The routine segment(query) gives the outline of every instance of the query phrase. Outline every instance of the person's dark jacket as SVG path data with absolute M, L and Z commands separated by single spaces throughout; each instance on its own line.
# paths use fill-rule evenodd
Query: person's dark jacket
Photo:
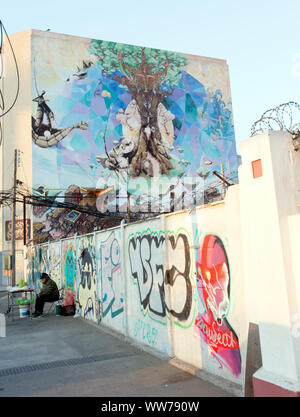
M 52 298 L 60 299 L 59 298 L 59 291 L 57 285 L 50 277 L 46 277 L 45 279 L 46 279 L 45 283 L 43 285 L 40 295 L 46 295 Z

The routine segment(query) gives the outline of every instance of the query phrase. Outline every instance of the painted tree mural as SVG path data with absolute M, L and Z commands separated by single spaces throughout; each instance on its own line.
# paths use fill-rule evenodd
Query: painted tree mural
M 158 117 L 159 113 L 168 114 L 162 103 L 165 97 L 171 96 L 176 86 L 180 80 L 182 71 L 187 63 L 187 59 L 178 53 L 142 47 L 133 46 L 98 40 L 92 40 L 89 53 L 97 56 L 104 75 L 119 83 L 132 97 L 131 107 L 136 107 L 137 117 L 141 120 L 136 142 L 130 148 L 130 161 L 128 173 L 133 177 L 144 174 L 152 177 L 155 173 L 168 175 L 172 167 L 167 147 L 163 142 Z M 170 114 L 166 116 L 171 120 Z
M 37 207 L 34 211 L 34 235 L 39 242 L 92 232 L 108 223 L 97 216 L 91 216 L 86 211 L 107 210 L 113 213 L 118 209 L 124 213 L 127 200 L 141 212 L 147 207 L 154 211 L 168 210 L 173 195 L 180 202 L 184 186 L 184 207 L 190 208 L 200 201 L 210 201 L 222 197 L 213 172 L 221 172 L 221 163 L 225 177 L 237 180 L 237 161 L 228 69 L 225 61 L 192 55 L 98 40 L 61 36 L 32 36 L 32 80 L 31 84 L 32 100 L 32 185 L 37 196 L 49 195 L 54 204 L 50 207 Z M 95 205 L 95 199 L 88 198 L 89 189 L 112 187 L 105 197 L 105 205 Z M 56 207 L 63 197 L 69 202 L 78 205 L 78 209 Z M 111 216 L 109 222 L 113 221 L 118 222 L 117 216 Z

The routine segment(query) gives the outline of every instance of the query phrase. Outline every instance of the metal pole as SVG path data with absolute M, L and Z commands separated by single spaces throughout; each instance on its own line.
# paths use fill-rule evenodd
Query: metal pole
M 12 217 L 12 223 L 11 244 L 11 256 L 12 278 L 12 286 L 15 286 L 16 280 L 16 263 L 15 259 L 16 251 L 16 188 L 17 166 L 17 159 L 18 153 L 17 149 L 15 149 L 14 160 L 14 166 L 13 187 L 13 196 Z
M 221 182 L 223 182 L 228 186 L 234 185 L 230 183 L 224 178 L 219 174 L 218 173 L 217 171 L 216 171 L 211 172 L 223 181 Z
M 222 182 L 222 197 L 223 201 L 225 197 L 225 184 L 223 180 Z M 221 171 L 221 175 L 223 179 L 224 177 L 224 166 L 222 162 L 220 165 Z
M 127 208 L 128 222 L 130 222 L 130 194 L 127 190 Z
M 27 224 L 26 215 L 26 196 L 23 196 L 23 240 L 24 245 L 25 247 L 27 238 L 26 234 L 26 228 Z

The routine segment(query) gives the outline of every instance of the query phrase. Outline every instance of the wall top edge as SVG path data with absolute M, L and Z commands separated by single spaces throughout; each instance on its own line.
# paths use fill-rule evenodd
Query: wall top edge
M 287 132 L 289 131 L 281 130 L 276 130 L 268 129 L 261 133 L 255 134 L 257 135 L 250 136 L 241 141 L 241 144 L 248 141 L 254 140 L 257 138 L 259 138 L 267 136 L 291 136 L 291 133 Z
M 25 30 L 13 33 L 8 34 L 8 36 L 9 37 L 5 36 L 3 40 L 6 44 L 8 37 L 13 43 L 14 41 L 14 39 L 25 38 L 29 41 L 32 35 L 32 29 L 28 29 L 26 30 Z
M 195 209 L 195 211 L 199 211 L 205 209 L 214 207 L 219 205 L 223 205 L 225 204 L 225 200 L 220 200 L 210 203 L 201 205 L 191 209 L 186 209 L 179 211 L 163 214 L 166 217 L 170 217 L 179 215 L 184 214 L 189 214 L 193 212 Z
M 28 29 L 27 29 L 20 31 L 12 33 L 8 33 L 8 35 L 9 37 L 17 35 L 26 34 L 32 34 L 34 30 L 35 29 L 30 29 L 32 28 Z
M 165 214 L 163 213 L 156 216 L 150 218 L 146 220 L 148 222 L 154 221 L 160 219 L 164 217 L 170 217 L 185 214 L 190 214 L 195 210 L 196 212 L 201 210 L 218 206 L 225 205 L 225 200 L 222 200 L 199 206 L 192 209 L 187 209 Z M 42 246 L 54 243 L 61 242 L 74 239 L 75 238 L 79 238 L 109 232 L 119 229 L 122 226 L 120 222 L 120 225 L 109 228 L 108 229 L 98 230 L 97 231 L 82 235 L 78 235 L 60 239 L 58 240 L 54 240 L 47 242 L 32 244 L 27 245 L 24 247 L 38 246 Z M 146 221 L 142 219 L 135 222 L 125 223 L 124 228 L 131 226 L 135 226 Z
M 52 38 L 59 39 L 72 40 L 70 39 L 77 40 L 83 40 L 87 41 L 93 39 L 97 39 L 99 38 L 91 38 L 74 35 L 68 34 L 58 33 L 49 31 L 45 31 L 34 29 L 30 29 L 24 32 L 25 33 L 30 31 L 32 36 L 36 36 Z M 209 57 L 193 54 L 188 53 L 180 51 L 175 51 L 167 50 L 170 52 L 180 53 L 181 54 L 193 58 L 200 58 L 204 60 L 217 62 L 228 65 L 226 60 L 218 58 L 213 57 Z M 142 45 L 130 44 L 120 41 L 111 40 L 107 39 L 99 39 L 100 40 L 110 41 L 126 45 L 131 45 L 139 47 L 146 47 L 152 49 L 157 49 L 166 50 L 161 48 Z M 16 32 L 19 33 L 23 33 L 23 32 Z

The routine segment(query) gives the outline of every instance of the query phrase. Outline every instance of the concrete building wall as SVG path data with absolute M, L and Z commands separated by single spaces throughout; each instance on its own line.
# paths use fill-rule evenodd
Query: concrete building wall
M 281 392 L 273 387 L 282 386 L 282 392 L 290 390 L 295 394 L 299 391 L 299 339 L 295 328 L 299 323 L 299 283 L 298 268 L 299 262 L 296 255 L 296 250 L 299 246 L 296 229 L 299 219 L 299 170 L 300 156 L 293 148 L 291 135 L 283 132 L 266 132 L 266 133 L 244 141 L 241 145 L 243 163 L 239 170 L 240 186 L 240 201 L 242 225 L 243 271 L 245 283 L 248 321 L 258 323 L 260 336 L 263 367 L 255 373 L 256 393 Z M 258 178 L 253 178 L 252 163 L 261 160 L 262 173 Z
M 234 186 L 230 191 L 225 202 L 217 203 L 208 207 L 198 208 L 189 213 L 185 211 L 155 218 L 148 221 L 125 225 L 103 232 L 98 232 L 36 247 L 35 256 L 40 258 L 37 263 L 30 254 L 32 248 L 27 249 L 27 263 L 31 263 L 35 273 L 34 283 L 30 272 L 29 278 L 36 286 L 38 275 L 44 271 L 48 271 L 60 286 L 63 282 L 66 288 L 73 290 L 78 302 L 77 314 L 120 333 L 142 348 L 184 362 L 193 368 L 207 372 L 216 381 L 219 377 L 233 386 L 236 392 L 242 393 L 244 384 L 246 333 L 243 282 L 240 278 L 240 234 L 238 217 L 232 225 L 230 207 L 238 207 L 238 186 Z
M 147 221 L 125 225 L 106 231 L 62 242 L 62 248 L 71 247 L 76 264 L 63 270 L 70 282 L 74 282 L 75 294 L 80 303 L 79 314 L 115 330 L 143 348 L 183 362 L 214 381 L 243 395 L 268 396 L 298 396 L 300 392 L 299 383 L 300 364 L 299 359 L 300 344 L 299 235 L 300 218 L 299 195 L 300 155 L 294 150 L 292 135 L 282 132 L 267 132 L 242 142 L 241 146 L 242 164 L 239 169 L 240 184 L 229 187 L 224 201 L 190 210 L 161 216 Z M 42 253 L 38 248 L 28 248 L 28 261 L 35 272 L 28 277 L 37 276 L 42 264 L 33 258 Z M 73 265 L 72 256 L 68 262 Z
M 9 109 L 14 102 L 17 94 L 17 99 L 13 107 L 1 120 L 3 132 L 2 143 L 0 148 L 1 166 L 1 171 L 0 178 L 2 190 L 10 190 L 13 186 L 14 164 L 14 150 L 18 148 L 21 152 L 19 155 L 17 169 L 17 179 L 30 187 L 32 183 L 32 151 L 31 128 L 31 30 L 10 35 L 10 43 L 4 37 L 3 46 L 4 76 L 2 83 L 2 90 L 4 94 L 5 112 Z M 11 240 L 6 239 L 5 227 L 7 222 L 12 220 L 11 213 L 11 208 L 5 207 L 1 209 L 1 227 L 0 231 L 1 235 L 1 249 L 2 253 L 10 253 L 11 249 Z M 16 255 L 17 279 L 23 278 L 23 240 L 21 239 L 16 241 Z M 23 221 L 23 208 L 21 204 L 17 204 L 16 212 L 17 220 Z M 27 215 L 29 219 L 31 215 L 31 210 L 27 207 Z M 15 58 L 17 62 L 16 66 Z

